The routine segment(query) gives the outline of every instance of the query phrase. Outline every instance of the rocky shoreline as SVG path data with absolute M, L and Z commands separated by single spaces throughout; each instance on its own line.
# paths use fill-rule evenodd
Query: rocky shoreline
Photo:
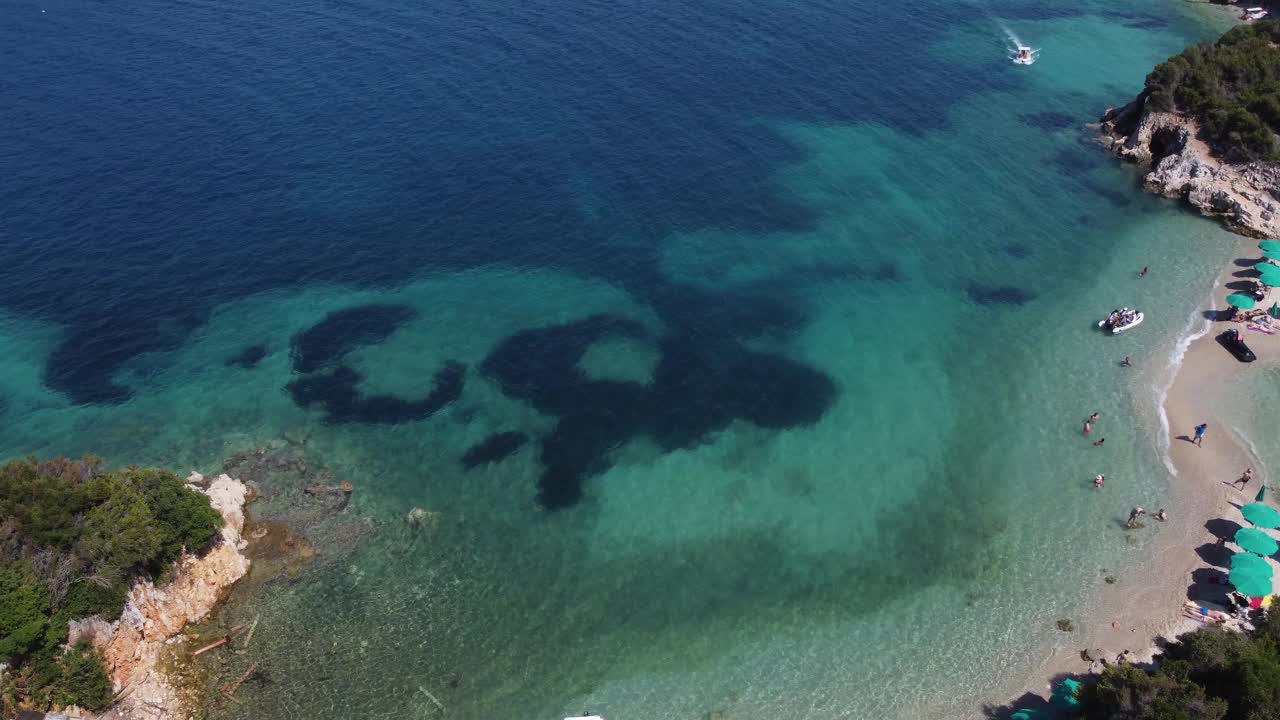
M 1115 155 L 1149 169 L 1143 177 L 1143 187 L 1151 193 L 1185 201 L 1206 217 L 1218 218 L 1233 232 L 1252 237 L 1271 238 L 1280 236 L 1280 166 L 1263 163 L 1232 164 L 1217 159 L 1208 145 L 1198 139 L 1199 128 L 1193 118 L 1178 113 L 1146 111 L 1144 95 L 1121 108 L 1109 108 L 1100 120 L 1101 143 Z
M 172 581 L 160 588 L 147 579 L 132 586 L 120 619 L 110 623 L 95 618 L 71 623 L 70 643 L 89 638 L 102 653 L 119 700 L 98 720 L 149 720 L 188 717 L 180 692 L 163 668 L 165 651 L 186 640 L 183 630 L 207 617 L 225 597 L 230 588 L 248 572 L 250 561 L 243 551 L 248 544 L 242 537 L 245 520 L 244 508 L 250 493 L 247 485 L 224 474 L 209 481 L 196 472 L 188 478 L 188 489 L 208 495 L 211 506 L 223 516 L 222 541 L 202 557 L 184 556 Z M 66 716 L 81 717 L 72 709 Z

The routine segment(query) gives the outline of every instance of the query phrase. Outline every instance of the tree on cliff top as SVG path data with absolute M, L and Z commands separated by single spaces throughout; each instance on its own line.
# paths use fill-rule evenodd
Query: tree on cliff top
M 12 665 L 0 679 L 0 716 L 12 716 L 19 707 L 75 704 L 96 710 L 111 704 L 111 686 L 99 655 L 89 646 L 63 652 L 70 620 L 99 614 L 111 619 L 120 613 L 131 576 L 159 577 L 184 549 L 195 554 L 213 544 L 222 526 L 222 519 L 204 494 L 189 490 L 178 476 L 163 470 L 129 468 L 106 473 L 99 459 L 41 461 L 31 458 L 0 464 L 0 661 Z
M 1145 101 L 1147 110 L 1178 111 L 1194 116 L 1200 124 L 1203 138 L 1219 155 L 1232 162 L 1256 160 L 1280 161 L 1280 65 L 1280 20 L 1263 20 L 1235 27 L 1215 43 L 1190 47 L 1156 67 L 1146 78 Z

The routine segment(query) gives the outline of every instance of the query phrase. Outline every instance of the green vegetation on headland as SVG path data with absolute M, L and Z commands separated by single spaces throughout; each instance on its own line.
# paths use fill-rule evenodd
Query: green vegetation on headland
M 1112 666 L 1103 672 L 1097 684 L 1086 689 L 1084 695 L 1086 720 L 1274 720 L 1280 717 L 1280 612 L 1272 610 L 1258 628 L 1249 634 L 1205 627 L 1181 636 L 1165 648 L 1154 671 L 1147 671 L 1131 665 Z
M 101 657 L 87 642 L 64 652 L 70 620 L 99 615 L 112 620 L 121 613 L 131 578 L 146 577 L 161 579 L 184 549 L 194 554 L 214 543 L 223 521 L 205 495 L 188 490 L 180 477 L 163 470 L 130 468 L 106 473 L 97 458 L 76 460 L 59 459 L 43 462 L 33 459 L 12 461 L 0 466 L 0 664 L 9 664 L 0 680 L 0 717 L 14 717 L 20 704 L 41 709 L 75 704 L 96 711 L 112 704 L 112 688 Z
M 1203 139 L 1222 157 L 1231 162 L 1258 160 L 1280 161 L 1280 145 L 1276 136 L 1280 127 L 1280 20 L 1262 20 L 1233 28 L 1215 43 L 1193 46 L 1156 67 L 1146 78 L 1145 108 L 1150 111 L 1179 111 L 1194 117 L 1200 124 Z

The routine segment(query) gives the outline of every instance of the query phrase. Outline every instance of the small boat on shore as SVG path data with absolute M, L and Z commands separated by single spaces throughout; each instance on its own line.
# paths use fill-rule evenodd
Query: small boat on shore
M 1113 334 L 1118 334 L 1133 328 L 1142 323 L 1145 315 L 1140 311 L 1132 310 L 1126 307 L 1112 311 L 1106 319 L 1098 322 L 1098 327 L 1108 331 Z
M 1266 9 L 1259 7 L 1246 8 L 1242 18 L 1245 21 L 1259 20 L 1267 17 L 1269 13 Z
M 1257 358 L 1255 354 L 1248 346 L 1245 342 L 1242 335 L 1239 330 L 1233 328 L 1225 331 L 1218 336 L 1218 342 L 1242 363 L 1254 362 Z

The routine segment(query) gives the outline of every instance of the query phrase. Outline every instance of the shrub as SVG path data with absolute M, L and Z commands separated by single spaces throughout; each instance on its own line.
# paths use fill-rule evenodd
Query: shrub
M 1162 111 L 1179 110 L 1195 117 L 1201 124 L 1202 136 L 1224 157 L 1231 161 L 1280 160 L 1280 147 L 1276 135 L 1280 130 L 1280 50 L 1272 46 L 1280 36 L 1280 20 L 1266 20 L 1236 27 L 1213 44 L 1194 46 L 1156 67 L 1147 77 L 1144 94 L 1148 109 Z
M 121 612 L 131 575 L 160 576 L 184 547 L 195 554 L 214 543 L 223 521 L 206 496 L 187 489 L 180 477 L 163 470 L 132 468 L 105 473 L 99 459 L 41 461 L 31 458 L 0 464 L 0 661 L 14 665 L 4 677 L 0 716 L 9 714 L 20 701 L 39 707 L 75 704 L 95 710 L 111 705 L 111 684 L 99 655 L 87 644 L 64 652 L 70 620 L 96 615 L 114 618 Z
M 8 662 L 23 656 L 36 647 L 43 638 L 48 624 L 49 598 L 45 587 L 23 563 L 8 563 L 0 567 L 0 662 Z

